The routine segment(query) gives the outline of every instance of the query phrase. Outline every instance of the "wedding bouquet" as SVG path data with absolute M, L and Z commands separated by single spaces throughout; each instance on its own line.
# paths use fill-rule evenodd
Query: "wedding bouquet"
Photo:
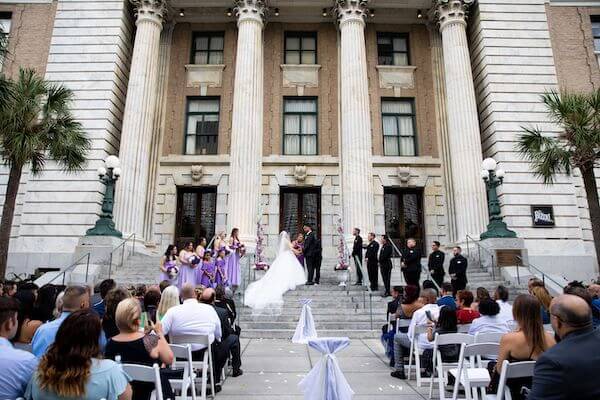
M 189 257 L 188 260 L 190 264 L 190 265 L 195 266 L 201 262 L 201 261 L 200 257 L 196 256 L 197 255 L 193 255 Z
M 176 266 L 171 266 L 169 267 L 168 267 L 166 272 L 170 279 L 173 280 L 178 276 L 179 272 L 179 268 Z

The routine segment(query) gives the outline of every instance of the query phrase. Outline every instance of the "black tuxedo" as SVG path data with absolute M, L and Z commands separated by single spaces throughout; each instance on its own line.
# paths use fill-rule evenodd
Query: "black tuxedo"
M 388 243 L 382 246 L 379 256 L 379 261 L 381 272 L 382 277 L 385 289 L 385 293 L 390 293 L 390 286 L 392 267 L 392 257 L 393 249 L 392 244 Z
M 371 290 L 378 290 L 378 259 L 379 243 L 373 239 L 367 246 L 365 257 L 367 260 L 367 267 Z
M 351 254 L 356 266 L 357 276 L 357 282 L 362 283 L 363 277 L 362 272 L 360 267 L 359 269 L 359 263 L 362 264 L 363 254 L 363 241 L 361 235 L 356 235 L 354 240 L 352 254 Z
M 460 290 L 464 290 L 466 286 L 467 282 L 467 277 L 466 273 L 468 264 L 468 262 L 466 258 L 460 254 L 458 254 L 450 260 L 449 271 L 448 271 L 450 275 L 456 275 L 451 279 L 451 283 L 453 288 L 453 295 L 456 296 L 456 292 Z
M 410 285 L 420 286 L 421 262 L 421 252 L 418 248 L 414 247 L 415 248 L 406 248 L 403 252 L 402 257 L 402 261 L 405 265 L 402 270 L 404 278 L 407 284 Z
M 429 255 L 428 264 L 428 268 L 431 274 L 433 280 L 441 287 L 444 280 L 445 271 L 443 266 L 445 257 L 445 253 L 439 250 L 433 252 Z
M 318 284 L 320 280 L 320 268 L 322 260 L 322 249 L 320 240 L 316 236 L 315 231 L 311 231 L 305 234 L 304 247 L 304 252 L 308 274 L 308 282 L 313 282 L 313 276 L 314 278 L 314 282 Z
M 234 370 L 239 370 L 241 366 L 241 347 L 239 339 L 229 321 L 228 311 L 213 304 L 213 306 L 221 322 L 222 337 L 221 341 L 215 341 L 212 346 L 215 359 L 215 378 L 220 377 L 222 368 L 224 367 L 231 353 L 232 365 Z

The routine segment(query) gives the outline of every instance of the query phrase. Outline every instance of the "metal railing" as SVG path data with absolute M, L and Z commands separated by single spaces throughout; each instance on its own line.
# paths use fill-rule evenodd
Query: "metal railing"
M 473 242 L 477 248 L 477 255 L 479 263 L 480 268 L 483 268 L 482 260 L 481 255 L 481 251 L 490 256 L 491 260 L 491 267 L 492 279 L 495 280 L 496 260 L 495 254 L 481 245 L 479 242 L 468 235 L 466 235 L 466 243 L 467 257 L 472 258 L 471 250 L 469 245 L 469 241 Z
M 81 265 L 81 261 L 85 259 L 86 261 L 85 263 L 86 267 L 85 280 L 86 284 L 88 283 L 89 271 L 90 260 L 91 252 L 83 255 L 45 284 L 51 284 L 62 275 L 62 285 L 65 285 L 66 274 L 71 271 L 75 269 L 79 265 Z
M 113 261 L 115 258 L 115 253 L 120 252 L 121 257 L 120 258 L 120 263 L 114 265 L 116 270 L 124 265 L 126 259 L 125 254 L 127 246 L 125 245 L 132 239 L 132 244 L 131 253 L 128 254 L 128 257 L 135 254 L 135 237 L 136 239 L 135 232 L 121 242 L 121 244 L 114 248 L 111 252 L 109 256 L 108 267 L 109 268 L 108 275 L 109 280 L 112 276 Z
M 515 256 L 517 276 L 517 281 L 519 285 L 521 284 L 520 279 L 519 267 L 524 267 L 535 276 L 536 273 L 541 275 L 543 284 L 546 285 L 546 280 L 548 280 L 556 285 L 560 288 L 564 287 L 564 283 L 560 283 L 545 273 L 540 269 L 536 267 L 530 263 L 525 263 L 521 256 Z M 569 281 L 563 276 L 561 277 L 566 280 L 564 281 Z

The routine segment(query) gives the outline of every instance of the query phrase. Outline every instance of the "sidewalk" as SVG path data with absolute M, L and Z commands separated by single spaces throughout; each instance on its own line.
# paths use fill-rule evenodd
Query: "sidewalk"
M 305 345 L 297 345 L 288 340 L 268 339 L 242 339 L 242 367 L 244 375 L 237 378 L 228 378 L 217 398 L 223 400 L 253 400 L 257 399 L 276 400 L 301 400 L 303 397 L 297 386 L 300 381 L 319 359 L 319 353 L 310 349 Z M 383 347 L 378 339 L 352 339 L 350 346 L 337 354 L 341 368 L 355 393 L 354 400 L 380 400 L 392 398 L 402 400 L 427 399 L 428 387 L 416 389 L 415 381 L 403 381 L 390 377 L 391 370 L 387 364 Z

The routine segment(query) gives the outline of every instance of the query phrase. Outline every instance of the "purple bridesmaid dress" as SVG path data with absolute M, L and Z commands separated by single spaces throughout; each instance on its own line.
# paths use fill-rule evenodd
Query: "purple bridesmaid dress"
M 215 274 L 216 272 L 215 286 L 221 284 L 219 285 L 224 285 L 228 286 L 228 276 L 226 270 L 226 260 L 222 259 L 217 259 L 215 262 Z
M 230 246 L 232 253 L 227 257 L 226 262 L 227 260 L 226 272 L 229 286 L 239 286 L 240 280 L 240 253 L 239 255 L 240 242 L 236 241 Z
M 209 262 L 203 261 L 200 268 L 201 274 L 200 284 L 208 288 L 214 288 L 214 283 L 215 265 L 213 262 Z M 212 280 L 209 275 L 213 276 Z
M 187 259 L 195 253 L 184 251 L 183 257 L 181 257 L 181 264 L 179 274 L 179 285 L 180 289 L 187 283 L 194 285 L 196 285 L 196 266 L 192 266 Z
M 176 278 L 171 279 L 167 272 L 163 272 L 161 271 L 159 279 L 159 283 L 163 281 L 167 281 L 172 285 L 177 285 L 179 281 L 179 276 L 174 277 Z M 175 260 L 169 260 L 164 263 L 164 266 L 167 271 L 172 267 L 176 267 L 177 265 Z

